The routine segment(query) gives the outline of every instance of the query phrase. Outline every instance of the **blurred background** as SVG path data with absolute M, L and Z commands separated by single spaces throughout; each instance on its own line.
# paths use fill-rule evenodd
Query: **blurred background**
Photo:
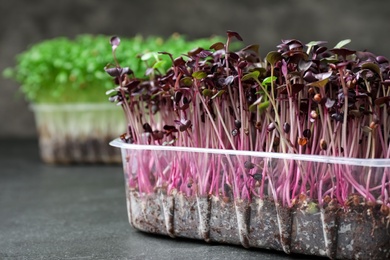
M 15 65 L 15 56 L 33 44 L 40 41 L 60 36 L 72 37 L 84 33 L 126 36 L 134 36 L 135 34 L 168 36 L 176 32 L 187 35 L 188 38 L 205 37 L 212 35 L 225 35 L 226 30 L 238 31 L 246 44 L 260 44 L 260 52 L 263 57 L 279 43 L 281 39 L 296 38 L 305 43 L 314 40 L 326 40 L 331 48 L 341 40 L 349 38 L 353 41 L 346 47 L 353 49 L 366 50 L 390 57 L 390 15 L 389 17 L 390 1 L 367 1 L 359 0 L 351 1 L 325 0 L 317 1 L 303 0 L 299 1 L 251 0 L 223 0 L 218 1 L 202 0 L 193 1 L 173 0 L 127 0 L 69 0 L 63 1 L 41 0 L 16 0 L 12 1 L 0 1 L 0 71 L 9 66 Z M 18 83 L 0 76 L 0 138 L 28 138 L 36 136 L 34 118 L 23 96 L 18 91 Z

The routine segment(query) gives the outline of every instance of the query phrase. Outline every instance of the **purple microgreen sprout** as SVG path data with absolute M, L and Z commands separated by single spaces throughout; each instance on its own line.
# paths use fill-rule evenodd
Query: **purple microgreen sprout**
M 138 175 L 129 181 L 131 187 L 145 193 L 152 192 L 158 189 L 168 193 L 180 192 L 188 196 L 220 196 L 224 199 L 249 200 L 269 196 L 279 204 L 291 207 L 298 201 L 310 200 L 308 212 L 317 212 L 317 207 L 334 200 L 342 206 L 348 206 L 351 194 L 358 194 L 368 202 L 390 206 L 390 170 L 373 167 L 348 165 L 340 163 L 331 164 L 300 160 L 263 158 L 252 154 L 247 156 L 233 156 L 223 153 L 227 150 L 320 156 L 328 158 L 390 159 L 390 69 L 388 59 L 382 56 L 350 50 L 344 47 L 350 40 L 341 41 L 332 50 L 327 48 L 324 41 L 315 41 L 305 44 L 295 39 L 285 40 L 275 50 L 268 53 L 263 61 L 260 57 L 257 45 L 250 45 L 238 51 L 228 50 L 233 38 L 243 41 L 237 32 L 227 31 L 227 43 L 218 42 L 211 45 L 210 50 L 196 48 L 177 58 L 167 52 L 158 53 L 170 56 L 172 67 L 164 73 L 149 73 L 148 79 L 136 79 L 128 68 L 123 68 L 116 62 L 115 51 L 120 42 L 118 36 L 111 39 L 116 68 L 106 68 L 107 73 L 114 78 L 119 87 L 107 92 L 111 100 L 123 107 L 129 127 L 122 140 L 136 144 L 145 143 L 151 145 L 198 148 L 219 149 L 219 154 L 203 154 L 188 152 L 167 153 L 166 158 L 150 151 L 143 151 L 143 156 L 132 156 L 132 162 L 139 166 Z

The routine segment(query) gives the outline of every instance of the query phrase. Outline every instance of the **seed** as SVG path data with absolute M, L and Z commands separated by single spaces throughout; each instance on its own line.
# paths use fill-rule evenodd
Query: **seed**
M 313 109 L 310 113 L 310 117 L 313 119 L 317 119 L 318 115 L 318 113 L 314 110 Z
M 256 166 L 251 162 L 249 161 L 245 161 L 244 163 L 244 167 L 247 169 L 252 169 Z
M 328 195 L 326 195 L 323 200 L 324 203 L 329 204 L 331 200 L 331 197 Z
M 315 92 L 314 88 L 310 87 L 308 90 L 308 93 L 311 95 L 313 95 Z
M 267 130 L 271 132 L 272 131 L 276 128 L 275 124 L 276 123 L 272 122 L 268 125 Z
M 320 142 L 320 146 L 321 150 L 327 150 L 327 142 L 323 139 L 321 139 Z
M 228 203 L 230 200 L 230 198 L 225 196 L 222 198 L 222 199 L 224 203 Z
M 233 137 L 234 137 L 238 135 L 238 130 L 237 129 L 233 129 L 232 132 Z
M 320 103 L 322 99 L 322 98 L 321 94 L 317 93 L 318 94 L 315 94 L 313 99 L 314 99 L 315 102 Z
M 383 215 L 388 216 L 390 213 L 390 208 L 387 206 L 383 204 L 382 205 L 380 209 L 380 211 Z
M 288 134 L 290 132 L 290 128 L 291 128 L 289 123 L 287 122 L 285 122 L 283 126 L 283 129 L 286 134 Z
M 259 181 L 263 180 L 262 179 L 262 174 L 260 173 L 256 173 L 251 176 L 256 180 Z
M 378 125 L 376 122 L 372 121 L 369 126 L 371 129 L 376 129 Z
M 306 201 L 307 196 L 306 195 L 301 193 L 302 194 L 299 194 L 298 198 L 299 196 L 299 201 L 302 202 Z
M 301 146 L 303 146 L 307 144 L 308 140 L 309 139 L 305 137 L 301 137 L 299 138 L 298 139 L 298 144 Z
M 241 121 L 236 119 L 234 122 L 236 128 L 239 129 L 241 128 Z
M 311 137 L 311 130 L 309 129 L 305 129 L 303 132 L 303 136 L 307 138 L 308 139 L 312 138 Z
M 355 195 L 352 195 L 351 199 L 350 197 L 351 204 L 355 205 L 353 206 L 358 206 L 360 202 L 360 200 L 358 196 L 354 194 Z

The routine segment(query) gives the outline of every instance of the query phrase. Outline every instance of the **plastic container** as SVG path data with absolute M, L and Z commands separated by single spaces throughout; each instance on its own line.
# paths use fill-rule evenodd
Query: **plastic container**
M 126 127 L 126 125 L 121 108 L 111 105 L 113 104 L 37 104 L 30 106 L 34 113 L 39 138 L 40 152 L 42 160 L 46 163 L 58 164 L 79 163 L 121 163 L 120 151 L 108 145 L 109 141 L 119 136 Z
M 120 139 L 110 142 L 112 146 L 121 148 L 126 186 L 126 193 L 129 222 L 135 228 L 146 232 L 167 235 L 173 237 L 184 237 L 214 242 L 241 245 L 247 248 L 261 248 L 279 250 L 286 252 L 346 259 L 390 259 L 390 198 L 390 159 L 375 159 L 369 160 L 272 153 L 162 146 L 125 144 Z

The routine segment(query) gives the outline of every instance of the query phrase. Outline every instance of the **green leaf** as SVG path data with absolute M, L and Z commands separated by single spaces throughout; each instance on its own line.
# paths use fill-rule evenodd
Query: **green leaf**
M 258 100 L 249 106 L 249 111 L 252 112 L 256 112 L 256 107 L 261 114 L 263 112 L 269 107 L 270 103 L 268 100 L 263 102 L 256 102 L 261 100 L 261 98 L 258 99 Z
M 261 109 L 267 108 L 269 104 L 269 101 L 268 100 L 264 100 L 263 102 L 263 98 L 266 96 L 260 96 L 258 99 L 249 106 L 249 111 L 251 112 L 255 112 L 257 107 L 261 111 L 263 110 Z
M 197 71 L 193 73 L 192 76 L 193 78 L 198 79 L 198 80 L 203 79 L 207 77 L 207 73 L 203 71 Z
M 241 80 L 244 81 L 248 80 L 253 79 L 257 81 L 260 74 L 260 72 L 258 71 L 253 71 L 249 73 L 244 75 Z
M 347 39 L 343 40 L 336 44 L 336 46 L 334 48 L 336 49 L 344 47 L 346 45 L 351 42 L 351 39 Z
M 309 202 L 307 206 L 307 207 L 306 211 L 310 214 L 314 214 L 318 212 L 319 211 L 318 208 L 317 204 L 313 202 Z
M 106 65 L 115 63 L 112 54 L 112 49 L 109 42 L 110 36 L 100 35 L 80 35 L 74 38 L 60 37 L 43 41 L 33 45 L 28 49 L 20 54 L 16 58 L 17 63 L 15 67 L 3 73 L 20 83 L 22 92 L 30 100 L 36 103 L 45 102 L 53 103 L 78 102 L 106 102 L 105 91 L 113 87 L 113 81 L 103 70 Z M 136 78 L 144 78 L 149 65 L 163 73 L 170 68 L 172 62 L 168 55 L 159 55 L 158 51 L 163 50 L 175 57 L 178 57 L 189 50 L 198 47 L 208 49 L 212 43 L 224 41 L 226 37 L 216 37 L 192 40 L 188 40 L 183 36 L 176 34 L 166 39 L 154 36 L 147 37 L 137 36 L 130 38 L 121 38 L 120 46 L 116 50 L 116 56 L 120 65 L 132 68 Z M 183 80 L 190 87 L 192 78 Z M 148 66 L 141 58 L 148 61 Z M 118 42 L 114 42 L 116 47 Z
M 329 78 L 325 78 L 325 79 L 318 81 L 313 82 L 308 84 L 307 86 L 310 86 L 322 88 L 325 87 L 326 83 L 327 84 L 329 80 Z
M 270 84 L 278 78 L 275 76 L 271 76 L 273 77 L 266 77 L 262 82 L 263 85 L 266 85 Z
M 363 126 L 360 128 L 364 131 L 363 132 L 367 133 L 371 133 L 372 132 L 372 128 L 371 128 L 368 126 Z
M 183 77 L 180 81 L 181 84 L 188 87 L 189 86 L 191 86 L 193 82 L 191 77 Z
M 306 44 L 307 47 L 311 47 L 325 43 L 324 41 L 312 41 Z
M 150 52 L 143 54 L 141 57 L 141 59 L 142 61 L 146 61 L 152 58 L 153 56 L 157 61 L 158 53 L 156 52 Z
M 263 97 L 265 96 L 261 95 L 256 101 L 251 104 L 252 105 L 256 105 L 260 104 L 263 99 Z M 265 94 L 264 93 L 262 90 L 261 93 L 261 94 Z M 256 92 L 256 94 L 259 94 L 260 90 L 259 92 Z
M 269 107 L 270 103 L 269 101 L 265 101 L 261 103 L 258 105 L 259 112 L 260 110 L 261 112 L 264 111 Z
M 333 56 L 327 57 L 320 60 L 322 62 L 328 64 L 332 63 L 334 64 L 338 62 L 339 60 L 335 58 L 334 54 Z
M 370 62 L 366 62 L 368 63 L 364 63 L 361 67 L 363 69 L 368 69 L 378 74 L 379 75 L 381 74 L 380 69 L 380 68 L 377 64 Z
M 225 94 L 225 90 L 219 90 L 216 94 L 211 97 L 211 99 L 213 99 L 217 97 L 220 97 L 224 92 Z
M 208 89 L 204 89 L 202 92 L 203 97 L 204 96 L 208 96 L 209 97 L 213 96 L 213 92 L 212 91 Z
M 157 62 L 153 65 L 154 70 L 155 69 L 160 69 L 164 68 L 166 61 L 162 60 L 161 60 Z
M 267 62 L 271 64 L 273 67 L 275 64 L 275 63 L 282 59 L 282 56 L 280 52 L 276 51 L 272 51 L 268 53 L 266 57 Z
M 65 73 L 67 72 L 61 72 L 57 75 L 56 80 L 57 83 L 62 83 L 60 84 L 67 82 L 68 78 L 67 74 Z
M 211 48 L 209 49 L 220 50 L 225 48 L 225 45 L 221 42 L 217 42 L 215 43 L 209 47 Z
M 255 112 L 256 108 L 256 105 L 255 104 L 251 104 L 249 107 L 249 111 L 251 112 Z

